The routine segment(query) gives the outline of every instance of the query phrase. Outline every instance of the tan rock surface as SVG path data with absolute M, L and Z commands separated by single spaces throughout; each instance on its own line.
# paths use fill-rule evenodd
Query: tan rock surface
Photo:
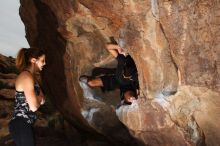
M 214 115 L 219 112 L 219 108 L 209 102 L 205 105 L 209 107 L 211 111 L 216 110 L 215 114 L 206 114 L 205 118 L 198 111 L 203 110 L 205 101 L 201 97 L 201 102 L 197 102 L 194 98 L 196 94 L 200 95 L 202 91 L 197 91 L 198 86 L 205 90 L 210 89 L 214 91 L 207 93 L 206 99 L 211 101 L 213 94 L 220 91 L 220 80 L 219 61 L 220 57 L 219 40 L 219 26 L 218 22 L 220 3 L 216 0 L 195 1 L 197 0 L 187 1 L 129 0 L 131 1 L 117 0 L 110 1 L 102 0 L 97 1 L 81 0 L 75 1 L 65 0 L 61 1 L 55 0 L 41 0 L 37 1 L 29 0 L 21 0 L 20 14 L 26 28 L 26 36 L 30 46 L 36 46 L 44 49 L 47 55 L 47 66 L 43 74 L 43 79 L 44 85 L 53 102 L 66 119 L 74 126 L 86 133 L 92 133 L 110 141 L 118 141 L 113 144 L 130 145 L 135 145 L 130 141 L 125 142 L 123 138 L 132 138 L 131 135 L 139 140 L 146 145 L 150 144 L 154 146 L 165 144 L 170 145 L 204 145 L 204 140 L 207 145 L 216 145 L 220 129 L 216 124 L 217 119 Z M 90 75 L 93 67 L 111 67 L 116 64 L 104 48 L 104 44 L 109 41 L 112 36 L 117 42 L 119 39 L 126 44 L 125 46 L 135 61 L 138 69 L 141 92 L 140 99 L 145 99 L 137 102 L 138 108 L 130 113 L 129 108 L 122 107 L 122 111 L 118 113 L 118 117 L 127 127 L 130 131 L 123 127 L 115 115 L 111 113 L 109 100 L 104 101 L 96 100 L 96 94 L 102 97 L 107 94 L 100 94 L 100 90 L 91 90 L 94 94 L 94 98 L 83 93 L 78 81 L 79 75 L 84 74 Z M 118 94 L 112 94 L 110 98 L 118 98 Z M 114 119 L 112 126 L 107 119 Z M 190 85 L 189 88 L 182 87 L 178 85 Z M 178 97 L 183 92 L 186 96 L 182 96 Z M 195 115 L 191 116 L 192 111 L 195 111 Z M 176 93 L 177 89 L 179 89 L 176 95 L 169 96 Z M 119 138 L 113 137 L 118 134 Z M 220 102 L 216 100 L 216 105 Z M 142 119 L 138 122 L 136 119 Z
M 145 144 L 145 145 L 160 146 L 173 146 L 182 145 L 180 146 L 189 145 L 194 145 L 192 141 L 191 142 L 189 138 L 187 138 L 187 133 L 183 133 L 185 132 L 179 127 L 175 123 L 170 117 L 168 113 L 167 113 L 158 105 L 154 105 L 152 106 L 150 101 L 144 101 L 143 99 L 139 99 L 138 101 L 134 103 L 130 106 L 124 106 L 120 107 L 117 111 L 117 114 L 121 122 L 122 121 L 129 129 L 131 134 L 135 137 L 142 140 Z
M 199 133 L 202 132 L 204 133 L 205 139 L 206 144 L 210 146 L 217 146 L 220 142 L 220 133 L 219 129 L 220 127 L 219 123 L 220 119 L 219 115 L 220 113 L 220 94 L 217 92 L 213 92 L 212 90 L 202 87 L 183 86 L 179 88 L 177 94 L 168 98 L 167 99 L 170 105 L 166 107 L 169 112 L 172 119 L 177 122 L 177 124 L 181 127 L 185 128 L 185 130 L 190 131 L 191 137 L 191 139 L 196 140 L 197 140 Z
M 219 31 L 219 27 L 220 3 L 215 0 L 211 1 L 207 0 L 198 2 L 193 0 L 194 1 L 165 1 L 159 3 L 160 21 L 169 44 L 173 59 L 174 59 L 177 66 L 180 71 L 182 78 L 181 82 L 182 84 L 207 87 L 216 91 L 220 92 L 220 66 Z

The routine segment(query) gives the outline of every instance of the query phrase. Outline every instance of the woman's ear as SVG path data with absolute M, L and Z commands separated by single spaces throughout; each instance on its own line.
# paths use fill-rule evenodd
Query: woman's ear
M 36 63 L 37 60 L 35 58 L 31 58 L 30 62 L 31 60 L 31 63 Z

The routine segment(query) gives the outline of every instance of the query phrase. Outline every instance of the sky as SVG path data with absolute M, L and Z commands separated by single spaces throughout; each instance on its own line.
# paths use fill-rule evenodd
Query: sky
M 0 11 L 0 54 L 2 54 L 6 56 L 9 56 L 16 57 L 16 55 L 19 49 L 23 47 L 29 47 L 28 43 L 25 37 L 25 30 L 24 25 L 20 18 L 19 14 L 19 10 L 20 4 L 19 0 L 1 0 Z

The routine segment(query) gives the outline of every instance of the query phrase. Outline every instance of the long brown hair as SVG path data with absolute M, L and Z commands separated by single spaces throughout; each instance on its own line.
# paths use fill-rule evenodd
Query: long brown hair
M 31 62 L 29 61 L 33 58 L 34 58 L 38 59 L 41 56 L 45 54 L 43 50 L 42 50 L 38 48 L 32 47 L 30 48 L 21 48 L 18 53 L 16 59 L 16 67 L 21 71 L 22 71 L 29 66 L 30 66 Z

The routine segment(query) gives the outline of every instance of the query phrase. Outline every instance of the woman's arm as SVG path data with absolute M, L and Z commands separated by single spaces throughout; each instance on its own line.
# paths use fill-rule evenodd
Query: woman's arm
M 43 98 L 42 97 L 36 96 L 34 86 L 34 80 L 32 76 L 28 73 L 24 73 L 22 79 L 20 79 L 21 84 L 26 98 L 26 100 L 28 104 L 31 111 L 35 112 L 40 106 L 41 100 L 39 100 Z
M 43 105 L 45 102 L 45 97 L 41 89 L 40 88 L 40 93 L 38 97 L 39 100 L 41 105 Z
M 42 89 L 40 85 L 42 85 L 42 84 L 41 80 L 42 82 L 41 77 L 39 73 L 37 75 L 37 73 L 34 75 L 35 85 L 37 84 L 38 86 L 37 90 L 39 91 L 37 97 L 37 98 L 42 106 L 45 102 L 45 97 L 42 91 Z

